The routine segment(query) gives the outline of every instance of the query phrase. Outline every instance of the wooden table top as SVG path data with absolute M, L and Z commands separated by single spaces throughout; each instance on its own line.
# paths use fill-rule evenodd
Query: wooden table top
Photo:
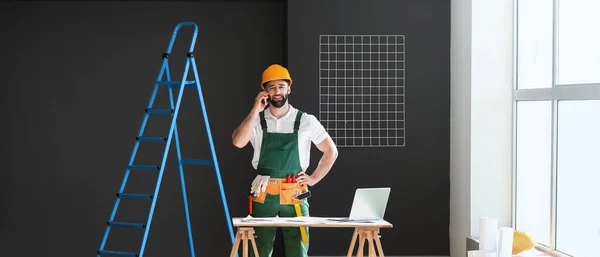
M 232 218 L 233 226 L 238 227 L 335 227 L 348 228 L 363 227 L 386 228 L 391 228 L 392 224 L 384 220 L 374 220 L 356 221 L 348 220 L 348 218 L 342 217 L 297 217 L 285 218 L 281 217 L 257 218 L 248 216 L 243 218 L 239 217 Z

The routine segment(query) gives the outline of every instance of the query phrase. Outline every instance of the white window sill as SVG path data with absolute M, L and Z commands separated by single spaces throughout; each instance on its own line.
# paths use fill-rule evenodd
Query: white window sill
M 538 245 L 538 246 L 527 251 L 525 251 L 516 255 L 511 255 L 514 257 L 571 257 L 571 256 L 555 251 L 546 248 Z M 468 236 L 466 240 L 471 241 L 472 244 L 467 244 L 467 251 L 471 250 L 475 250 L 478 249 L 479 242 L 478 238 Z M 471 247 L 468 246 L 471 245 Z

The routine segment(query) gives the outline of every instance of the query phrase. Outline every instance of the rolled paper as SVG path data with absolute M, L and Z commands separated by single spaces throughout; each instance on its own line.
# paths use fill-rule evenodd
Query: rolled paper
M 466 252 L 468 253 L 468 257 L 497 257 L 497 256 L 496 252 L 492 251 L 474 250 L 473 250 Z
M 512 252 L 514 233 L 514 229 L 509 227 L 501 227 L 498 231 L 497 257 L 510 257 L 512 256 Z
M 491 217 L 481 217 L 479 227 L 480 237 L 479 246 L 479 250 L 494 252 L 498 251 L 497 250 L 497 245 L 498 223 L 498 219 Z

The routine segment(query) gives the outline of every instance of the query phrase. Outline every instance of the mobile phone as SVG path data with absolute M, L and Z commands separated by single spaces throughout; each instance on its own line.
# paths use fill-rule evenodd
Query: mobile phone
M 266 101 L 267 101 L 264 109 L 268 108 L 270 103 L 270 96 L 267 96 L 267 100 Z M 263 99 L 261 100 L 264 105 L 265 101 L 265 100 L 266 99 Z

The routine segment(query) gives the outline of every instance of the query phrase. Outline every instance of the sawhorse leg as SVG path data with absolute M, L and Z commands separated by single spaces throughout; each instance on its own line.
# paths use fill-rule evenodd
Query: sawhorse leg
M 375 244 L 377 247 L 377 252 L 379 253 L 379 257 L 384 257 L 384 255 L 380 239 L 379 228 L 361 227 L 357 227 L 354 231 L 351 242 L 348 252 L 347 257 L 352 257 L 356 241 L 359 241 L 359 244 L 356 257 L 362 257 L 364 252 L 364 246 L 366 240 L 369 244 L 369 250 L 368 257 L 376 257 L 377 255 L 375 248 Z
M 243 257 L 247 257 L 249 256 L 248 245 L 248 239 L 251 243 L 253 248 L 254 254 L 255 257 L 259 257 L 259 256 L 256 243 L 254 239 L 254 234 L 255 232 L 253 227 L 239 227 L 236 234 L 230 257 L 236 257 L 236 253 L 237 253 L 239 249 L 240 241 L 243 240 L 243 247 L 242 251 L 243 253 Z

